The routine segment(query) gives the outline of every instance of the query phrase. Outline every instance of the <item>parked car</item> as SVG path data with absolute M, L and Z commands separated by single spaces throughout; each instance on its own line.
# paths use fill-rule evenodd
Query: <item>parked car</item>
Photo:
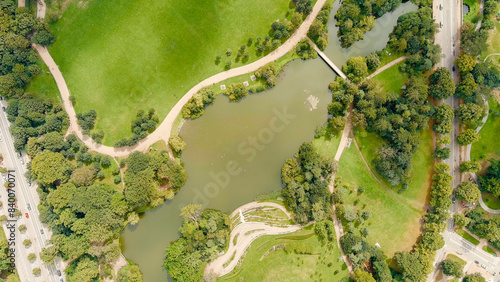
M 26 218 L 30 219 L 29 218 L 29 214 L 27 213 L 25 213 Z
M 454 204 L 456 201 L 455 197 L 452 198 L 452 203 Z
M 440 28 L 444 27 L 443 26 L 442 22 L 440 22 Z
M 40 231 L 41 234 L 44 234 L 44 232 L 42 228 Z

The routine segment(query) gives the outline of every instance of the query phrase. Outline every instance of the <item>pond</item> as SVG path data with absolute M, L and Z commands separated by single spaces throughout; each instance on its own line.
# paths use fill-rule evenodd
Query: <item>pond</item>
M 169 275 L 162 268 L 165 249 L 170 242 L 179 238 L 178 229 L 181 225 L 180 208 L 190 203 L 200 203 L 206 208 L 213 208 L 228 212 L 243 204 L 250 202 L 258 195 L 281 188 L 281 168 L 286 158 L 293 157 L 302 143 L 313 140 L 315 128 L 327 121 L 327 106 L 331 101 L 331 95 L 327 87 L 335 78 L 335 74 L 320 58 L 309 61 L 295 60 L 287 65 L 277 84 L 273 89 L 249 96 L 236 103 L 229 102 L 226 97 L 219 95 L 214 103 L 205 110 L 205 114 L 198 119 L 185 121 L 180 133 L 188 145 L 182 156 L 181 160 L 189 176 L 186 184 L 174 198 L 154 210 L 148 211 L 143 215 L 138 225 L 126 228 L 121 237 L 123 254 L 133 262 L 139 265 L 145 281 L 166 281 Z M 341 48 L 336 36 L 337 28 L 333 17 L 340 4 L 336 3 L 329 22 L 330 42 L 325 52 L 331 60 L 340 66 L 351 56 L 363 56 L 385 47 L 389 35 L 398 18 L 402 13 L 416 10 L 416 6 L 410 3 L 403 4 L 393 13 L 384 16 L 378 20 L 376 27 L 365 35 L 365 39 L 355 44 L 347 50 Z M 316 110 L 311 108 L 308 98 L 319 98 Z

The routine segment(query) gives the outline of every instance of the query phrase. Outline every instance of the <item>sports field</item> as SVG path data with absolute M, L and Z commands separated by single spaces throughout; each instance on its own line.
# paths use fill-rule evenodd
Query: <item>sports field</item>
M 131 135 L 130 126 L 137 110 L 155 108 L 162 120 L 181 96 L 200 81 L 223 70 L 227 61 L 231 61 L 233 68 L 258 59 L 254 46 L 249 44 L 247 48 L 249 55 L 248 59 L 243 61 L 236 58 L 237 52 L 241 45 L 246 45 L 250 37 L 264 39 L 269 33 L 271 23 L 277 20 L 283 21 L 286 17 L 290 18 L 295 9 L 289 0 L 256 0 L 252 1 L 218 0 L 209 1 L 193 0 L 153 0 L 149 1 L 127 0 L 109 0 L 105 1 L 73 1 L 59 20 L 50 25 L 57 38 L 56 42 L 49 50 L 62 71 L 72 95 L 76 98 L 76 112 L 82 112 L 94 108 L 98 114 L 97 129 L 103 129 L 106 134 L 103 143 L 111 146 L 114 141 Z M 232 56 L 225 55 L 228 48 L 232 50 Z M 217 56 L 221 56 L 220 64 L 215 62 Z

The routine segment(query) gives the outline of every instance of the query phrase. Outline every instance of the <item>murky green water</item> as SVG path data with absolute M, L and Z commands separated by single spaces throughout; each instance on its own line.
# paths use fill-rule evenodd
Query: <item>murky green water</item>
M 182 156 L 182 161 L 189 175 L 187 183 L 173 200 L 169 201 L 152 211 L 147 211 L 136 227 L 126 227 L 121 238 L 124 255 L 133 262 L 139 264 L 146 282 L 163 281 L 168 280 L 168 274 L 161 268 L 165 247 L 180 236 L 177 231 L 181 223 L 179 215 L 180 208 L 189 203 L 199 203 L 209 208 L 214 208 L 224 211 L 231 211 L 241 205 L 253 200 L 257 195 L 280 188 L 280 171 L 285 159 L 294 155 L 302 143 L 313 139 L 315 127 L 327 121 L 326 108 L 331 99 L 327 86 L 336 76 L 320 58 L 310 61 L 293 61 L 287 67 L 275 88 L 258 94 L 250 95 L 238 103 L 230 103 L 226 97 L 218 96 L 214 104 L 206 109 L 202 117 L 193 121 L 187 121 L 179 132 L 188 145 Z M 351 56 L 364 56 L 385 46 L 390 32 L 400 14 L 416 9 L 415 5 L 403 3 L 397 11 L 378 20 L 376 28 L 365 35 L 365 40 L 357 43 L 347 50 L 342 50 L 336 37 L 337 30 L 333 16 L 338 8 L 338 2 L 334 7 L 329 25 L 330 35 L 330 43 L 325 52 L 331 60 L 340 66 Z M 307 98 L 312 95 L 320 99 L 316 109 L 311 111 Z
M 376 20 L 376 26 L 370 31 L 364 34 L 364 39 L 353 44 L 350 48 L 346 49 L 341 47 L 337 37 L 338 28 L 336 25 L 337 22 L 334 17 L 340 5 L 340 1 L 336 1 L 333 6 L 328 25 L 330 42 L 324 52 L 335 64 L 340 67 L 350 58 L 354 56 L 366 56 L 370 53 L 384 49 L 389 39 L 389 35 L 397 23 L 397 19 L 402 15 L 411 11 L 416 11 L 419 7 L 409 1 L 400 5 L 394 12 L 386 14 Z

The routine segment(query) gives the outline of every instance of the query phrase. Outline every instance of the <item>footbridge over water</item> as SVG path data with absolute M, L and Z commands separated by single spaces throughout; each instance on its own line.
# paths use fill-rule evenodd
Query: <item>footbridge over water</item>
M 343 73 L 341 69 L 334 64 L 328 57 L 328 56 L 321 51 L 313 42 L 312 45 L 313 45 L 315 50 L 318 54 L 323 60 L 328 65 L 329 65 L 332 70 L 343 79 L 346 80 L 347 78 L 347 76 Z

